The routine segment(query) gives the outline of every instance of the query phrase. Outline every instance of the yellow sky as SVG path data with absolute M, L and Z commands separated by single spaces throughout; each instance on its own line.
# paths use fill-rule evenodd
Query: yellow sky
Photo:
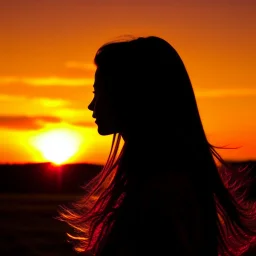
M 175 47 L 181 56 L 189 73 L 198 102 L 200 112 L 206 133 L 211 143 L 216 145 L 243 146 L 239 149 L 220 151 L 223 157 L 231 159 L 256 159 L 256 2 L 252 0 L 238 1 L 198 1 L 182 0 L 169 4 L 167 0 L 154 1 L 139 0 L 135 1 L 102 0 L 98 1 L 66 0 L 46 0 L 42 1 L 26 0 L 6 0 L 1 2 L 0 15 L 0 29 L 1 33 L 0 50 L 1 59 L 0 66 L 0 162 L 17 162 L 46 161 L 45 157 L 32 144 L 33 139 L 52 130 L 64 128 L 76 133 L 79 138 L 79 150 L 69 161 L 104 163 L 107 157 L 111 143 L 111 136 L 102 137 L 98 134 L 87 106 L 92 97 L 92 87 L 94 75 L 93 57 L 98 48 L 104 43 L 123 35 L 145 36 L 152 35 L 163 37 Z

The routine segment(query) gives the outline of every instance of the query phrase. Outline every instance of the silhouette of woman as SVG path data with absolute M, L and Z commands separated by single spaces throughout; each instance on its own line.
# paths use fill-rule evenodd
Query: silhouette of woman
M 109 157 L 102 171 L 85 186 L 86 195 L 70 207 L 63 207 L 60 211 L 60 219 L 74 228 L 75 235 L 68 234 L 76 251 L 90 255 L 103 256 L 109 255 L 114 256 L 157 255 L 193 256 L 241 255 L 251 244 L 256 234 L 255 225 L 247 224 L 255 218 L 255 210 L 249 210 L 242 197 L 235 197 L 239 185 L 227 188 L 219 173 L 216 159 L 222 164 L 226 164 L 207 139 L 201 121 L 190 79 L 182 60 L 174 48 L 167 42 L 159 37 L 149 36 L 107 43 L 98 50 L 94 59 L 97 69 L 95 73 L 94 96 L 88 107 L 93 113 L 100 135 L 114 135 Z M 119 152 L 121 142 L 124 144 Z

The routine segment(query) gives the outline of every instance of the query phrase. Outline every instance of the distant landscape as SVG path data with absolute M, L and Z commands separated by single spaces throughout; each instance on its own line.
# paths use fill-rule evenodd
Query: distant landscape
M 76 194 L 82 191 L 81 187 L 85 184 L 101 170 L 102 166 L 98 165 L 82 164 L 67 164 L 59 166 L 54 165 L 50 163 L 41 163 L 37 164 L 18 164 L 0 165 L 1 180 L 0 181 L 0 193 L 48 193 L 60 193 L 58 194 L 69 193 Z
M 62 204 L 66 204 L 75 200 L 83 193 L 82 186 L 87 182 L 101 170 L 102 166 L 83 164 L 69 164 L 61 166 L 55 166 L 50 163 L 41 163 L 43 164 L 5 165 L 0 165 L 0 171 L 1 175 L 0 184 L 0 215 L 1 219 L 0 226 L 0 255 L 7 256 L 11 255 L 16 256 L 68 256 L 77 255 L 66 241 L 66 233 L 70 228 L 63 223 L 56 220 L 58 206 Z
M 0 255 L 4 255 L 47 256 L 72 256 L 77 255 L 66 241 L 66 232 L 70 229 L 67 225 L 56 220 L 58 206 L 62 204 L 66 204 L 75 200 L 83 193 L 82 186 L 98 173 L 102 168 L 102 166 L 85 164 L 70 164 L 59 166 L 55 166 L 50 163 L 43 163 L 39 164 L 28 164 L 20 165 L 16 164 L 0 165 L 1 178 L 0 181 L 0 215 L 1 219 L 0 226 Z M 255 170 L 256 161 L 248 162 L 233 162 L 232 165 L 241 168 L 247 164 L 251 167 L 250 174 L 252 178 L 248 194 L 248 200 L 256 200 L 255 182 L 256 168 Z M 250 252 L 245 255 L 256 255 L 256 251 L 253 247 Z M 239 177 L 239 172 L 233 175 Z

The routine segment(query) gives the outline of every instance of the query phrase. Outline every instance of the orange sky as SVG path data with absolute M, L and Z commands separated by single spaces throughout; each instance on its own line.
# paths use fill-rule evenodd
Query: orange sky
M 47 160 L 34 145 L 35 138 L 54 130 L 64 128 L 76 134 L 76 146 L 78 151 L 69 161 L 77 162 L 104 163 L 107 157 L 111 143 L 111 136 L 103 137 L 97 134 L 97 129 L 87 108 L 92 96 L 92 87 L 95 68 L 92 63 L 95 52 L 104 43 L 123 35 L 145 36 L 152 35 L 163 37 L 175 47 L 183 59 L 189 73 L 198 102 L 200 112 L 204 127 L 210 142 L 218 146 L 227 145 L 234 147 L 243 146 L 239 149 L 219 151 L 224 158 L 235 159 L 256 159 L 256 0 L 229 0 L 204 1 L 194 0 L 165 1 L 127 0 L 46 0 L 42 1 L 28 0 L 2 0 L 0 11 L 0 29 L 1 33 L 0 50 L 0 162 L 26 162 Z M 49 141 L 48 148 L 54 146 Z

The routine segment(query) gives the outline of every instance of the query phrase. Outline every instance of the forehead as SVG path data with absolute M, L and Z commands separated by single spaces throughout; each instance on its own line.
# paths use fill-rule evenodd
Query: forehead
M 102 84 L 102 76 L 98 68 L 97 68 L 95 72 L 94 78 L 94 82 L 93 87 L 98 87 L 101 82 Z
M 98 68 L 97 68 L 95 72 L 95 76 L 94 83 L 93 87 L 99 89 L 106 89 L 106 86 L 109 84 L 108 79 L 109 76 L 104 73 Z
M 98 77 L 100 74 L 100 69 L 98 67 L 95 71 L 95 77 Z

